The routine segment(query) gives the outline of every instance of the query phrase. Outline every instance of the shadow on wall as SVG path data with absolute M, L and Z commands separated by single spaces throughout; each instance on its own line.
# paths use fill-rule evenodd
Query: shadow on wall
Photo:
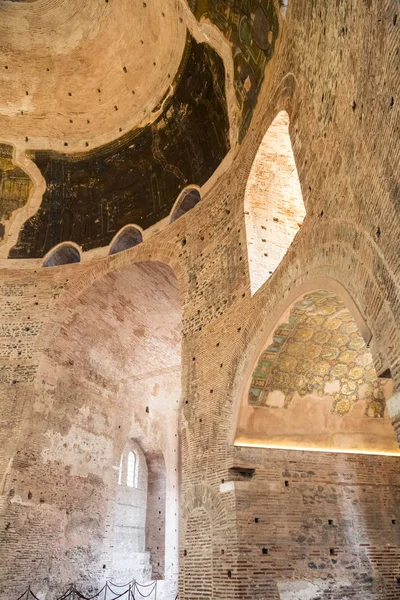
M 289 134 L 289 116 L 285 111 L 281 111 L 272 122 L 259 147 L 252 166 L 246 188 L 244 205 L 251 289 L 253 295 L 273 273 L 283 258 L 302 224 L 305 216 L 305 209 Z
M 79 263 L 81 260 L 79 249 L 71 243 L 63 243 L 51 251 L 43 263 L 43 267 L 50 267 L 62 265 L 66 264 Z
M 275 448 L 383 454 L 400 454 L 398 445 L 386 408 L 386 401 L 394 391 L 392 379 L 379 378 L 375 370 L 372 356 L 354 319 L 342 300 L 334 292 L 318 290 L 302 296 L 283 315 L 269 337 L 265 348 L 258 359 L 243 398 L 235 444 Z

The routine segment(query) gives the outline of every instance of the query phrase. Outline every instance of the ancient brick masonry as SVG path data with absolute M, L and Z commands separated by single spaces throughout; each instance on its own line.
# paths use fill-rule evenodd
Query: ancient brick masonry
M 162 453 L 166 471 L 164 598 L 174 595 L 179 564 L 179 598 L 184 599 L 317 599 L 397 600 L 400 595 L 400 558 L 399 469 L 397 457 L 322 453 L 235 447 L 233 443 L 243 387 L 275 322 L 286 310 L 290 298 L 324 279 L 343 285 L 358 307 L 372 335 L 370 346 L 379 375 L 389 368 L 396 390 L 400 384 L 399 155 L 400 76 L 397 67 L 400 34 L 397 3 L 357 0 L 350 5 L 344 2 L 292 0 L 285 15 L 250 129 L 234 157 L 191 211 L 138 246 L 123 253 L 56 268 L 41 268 L 39 261 L 2 261 L 0 277 L 0 322 L 0 598 L 16 598 L 32 580 L 45 594 L 76 580 L 89 591 L 97 588 L 112 571 L 113 515 L 119 458 L 129 438 L 138 443 L 149 465 Z M 281 109 L 289 113 L 291 140 L 307 217 L 282 262 L 256 294 L 251 295 L 244 207 L 246 185 L 257 149 L 270 124 Z M 387 405 L 400 442 L 400 404 L 395 396 Z

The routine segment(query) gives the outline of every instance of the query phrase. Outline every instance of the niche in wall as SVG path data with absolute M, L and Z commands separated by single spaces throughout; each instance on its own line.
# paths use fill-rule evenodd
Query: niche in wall
M 393 392 L 393 381 L 389 378 L 379 378 L 375 370 L 372 356 L 350 311 L 338 295 L 327 290 L 315 290 L 298 299 L 282 317 L 271 333 L 255 365 L 243 399 L 235 444 L 277 448 L 383 454 L 399 454 L 398 444 L 386 408 L 386 402 Z
M 115 254 L 136 246 L 142 242 L 143 240 L 142 232 L 136 227 L 132 225 L 128 225 L 120 231 L 112 243 L 110 248 L 109 255 Z
M 113 538 L 113 573 L 115 577 L 132 579 L 133 576 L 139 581 L 146 581 L 163 578 L 165 569 L 165 524 L 166 478 L 165 465 L 162 455 L 152 455 L 147 457 L 136 441 L 130 440 L 126 446 L 121 456 L 118 472 L 118 483 L 115 504 Z

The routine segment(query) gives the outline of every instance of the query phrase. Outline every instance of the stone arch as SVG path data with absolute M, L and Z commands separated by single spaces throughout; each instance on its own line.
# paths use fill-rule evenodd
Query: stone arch
M 236 445 L 253 445 L 261 447 L 391 454 L 398 454 L 398 447 L 386 408 L 386 402 L 393 393 L 393 381 L 378 378 L 369 346 L 372 335 L 358 308 L 346 290 L 337 281 L 321 278 L 306 283 L 292 291 L 282 307 L 280 317 L 275 316 L 263 338 L 259 339 L 257 353 L 241 374 L 246 382 L 242 381 L 240 391 L 240 406 L 234 438 Z M 311 420 L 303 410 L 313 414 Z
M 112 255 L 134 247 L 140 244 L 143 240 L 143 234 L 141 228 L 135 225 L 128 225 L 121 229 L 111 242 L 110 247 L 109 254 Z
M 46 256 L 43 263 L 43 267 L 50 267 L 77 263 L 81 262 L 81 256 L 79 246 L 78 246 L 72 242 L 63 242 L 51 250 Z
M 305 217 L 305 209 L 289 134 L 289 114 L 285 111 L 280 111 L 272 122 L 259 146 L 250 171 L 245 192 L 244 206 L 251 292 L 254 294 L 273 273 L 286 253 Z
M 192 185 L 185 188 L 179 196 L 174 205 L 171 211 L 170 216 L 170 222 L 172 223 L 191 210 L 194 206 L 200 202 L 201 198 L 200 191 L 200 187 Z

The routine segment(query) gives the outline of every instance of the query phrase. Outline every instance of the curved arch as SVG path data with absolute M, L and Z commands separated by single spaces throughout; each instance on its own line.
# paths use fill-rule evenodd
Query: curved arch
M 394 433 L 385 409 L 385 405 L 393 390 L 393 381 L 378 379 L 369 348 L 372 335 L 354 300 L 341 284 L 327 278 L 316 278 L 296 287 L 273 316 L 264 335 L 256 335 L 257 340 L 250 352 L 245 351 L 246 356 L 251 356 L 236 375 L 236 408 L 231 441 L 239 445 L 250 445 L 296 449 L 394 454 L 399 453 Z M 303 411 L 310 410 L 313 416 L 311 421 Z
M 63 242 L 57 246 L 52 249 L 44 258 L 43 267 L 50 267 L 81 262 L 81 256 L 80 249 L 78 245 L 72 242 Z
M 251 291 L 253 295 L 274 272 L 291 244 L 305 217 L 305 210 L 289 133 L 289 114 L 285 111 L 280 111 L 270 125 L 259 146 L 250 171 L 246 187 L 244 206 Z
M 143 241 L 143 233 L 140 227 L 133 225 L 127 225 L 119 231 L 113 239 L 110 245 L 109 255 L 113 255 L 138 245 Z
M 199 186 L 192 185 L 185 188 L 181 193 L 175 203 L 171 211 L 170 216 L 170 223 L 173 223 L 186 213 L 190 211 L 195 205 L 199 203 L 201 199 L 200 190 Z
M 380 351 L 375 345 L 373 335 L 365 317 L 353 295 L 346 286 L 333 276 L 321 276 L 317 267 L 314 275 L 311 269 L 308 273 L 309 278 L 303 280 L 289 288 L 289 292 L 281 301 L 275 305 L 273 310 L 263 311 L 261 307 L 264 299 L 260 296 L 257 318 L 248 323 L 247 327 L 243 329 L 236 360 L 231 366 L 230 379 L 231 383 L 230 390 L 232 401 L 232 418 L 228 436 L 228 443 L 233 445 L 235 437 L 240 408 L 246 385 L 252 372 L 256 358 L 261 354 L 262 350 L 278 325 L 280 320 L 287 314 L 294 302 L 309 292 L 315 291 L 322 288 L 337 294 L 343 301 L 356 323 L 367 345 L 369 343 L 375 359 L 375 353 Z M 274 287 L 269 295 L 275 296 L 281 290 Z

